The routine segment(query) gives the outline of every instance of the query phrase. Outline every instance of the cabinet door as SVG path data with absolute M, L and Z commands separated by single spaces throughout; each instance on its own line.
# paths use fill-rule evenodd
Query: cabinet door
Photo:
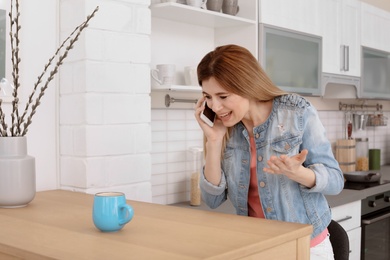
M 320 35 L 321 31 L 320 15 L 321 11 L 320 6 L 320 0 L 296 0 L 292 1 L 288 0 L 260 0 L 259 11 L 260 23 L 262 23 L 288 29 L 315 35 Z
M 322 2 L 322 19 L 323 29 L 322 33 L 323 37 L 323 71 L 329 73 L 356 76 L 360 76 L 360 62 L 361 58 L 360 49 L 360 2 L 353 0 L 331 0 Z
M 348 54 L 345 61 L 348 65 L 347 71 L 344 73 L 353 76 L 360 76 L 361 72 L 361 28 L 360 23 L 361 19 L 360 16 L 361 12 L 360 7 L 360 2 L 355 0 L 344 0 L 342 2 L 341 13 L 342 17 L 341 19 L 342 23 L 341 40 L 341 44 L 347 47 Z
M 362 29 L 362 43 L 361 41 L 362 46 L 384 51 L 390 52 L 390 35 L 387 28 L 390 28 L 390 13 L 376 7 L 363 3 L 361 3 Z
M 363 64 L 362 77 L 362 83 L 361 92 L 360 96 L 364 98 L 375 98 L 379 99 L 390 98 L 390 53 L 376 50 L 364 47 L 363 49 L 362 66 Z
M 350 255 L 349 259 L 356 260 L 360 259 L 361 230 L 360 226 L 361 220 L 361 200 L 357 201 L 335 207 L 332 208 L 332 219 L 338 222 L 347 232 L 349 240 L 350 246 Z
M 261 48 L 260 53 L 260 61 L 266 72 L 274 83 L 286 91 L 303 94 L 320 95 L 320 90 L 321 86 L 320 82 L 322 73 L 321 66 L 321 38 L 315 36 L 271 26 L 261 24 L 260 29 Z M 296 65 L 299 61 L 299 66 Z
M 341 26 L 339 26 L 341 23 L 341 13 L 339 0 L 331 0 L 323 2 L 323 15 L 322 13 L 323 21 L 323 29 L 322 33 L 323 37 L 323 71 L 328 73 L 339 74 L 341 70 L 341 57 L 340 53 L 341 45 L 341 41 L 339 35 L 341 35 Z
M 354 260 L 358 260 L 360 259 L 361 251 L 361 228 L 359 227 L 360 228 L 356 228 L 347 232 L 349 238 L 350 248 L 350 252 L 349 259 Z

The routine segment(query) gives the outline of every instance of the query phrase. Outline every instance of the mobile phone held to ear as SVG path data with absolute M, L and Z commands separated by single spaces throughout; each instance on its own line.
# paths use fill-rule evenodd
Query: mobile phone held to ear
M 204 105 L 205 107 L 200 116 L 201 119 L 207 124 L 211 127 L 213 127 L 216 115 L 214 111 L 210 108 L 207 106 L 207 102 L 205 100 Z

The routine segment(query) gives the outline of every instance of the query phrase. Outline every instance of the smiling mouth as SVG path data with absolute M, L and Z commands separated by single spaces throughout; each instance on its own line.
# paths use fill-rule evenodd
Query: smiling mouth
M 222 119 L 227 117 L 233 112 L 229 112 L 224 114 L 218 115 L 218 117 Z

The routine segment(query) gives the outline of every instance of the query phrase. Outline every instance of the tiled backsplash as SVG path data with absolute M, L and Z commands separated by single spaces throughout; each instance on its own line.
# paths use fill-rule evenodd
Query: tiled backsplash
M 152 187 L 153 203 L 170 204 L 189 200 L 190 189 L 189 180 L 190 175 L 194 169 L 192 156 L 188 149 L 192 146 L 202 147 L 203 143 L 203 134 L 194 117 L 194 110 L 190 109 L 152 109 L 152 178 L 151 176 Z M 369 148 L 374 148 L 381 149 L 381 163 L 382 165 L 390 162 L 390 131 L 389 127 L 379 126 L 381 127 L 367 127 L 362 131 L 353 132 L 353 137 L 369 137 Z M 327 136 L 335 151 L 335 146 L 336 140 L 345 138 L 345 133 L 343 127 L 344 117 L 344 112 L 338 111 L 319 111 L 320 118 L 327 131 Z M 385 116 L 390 117 L 390 112 L 384 112 Z

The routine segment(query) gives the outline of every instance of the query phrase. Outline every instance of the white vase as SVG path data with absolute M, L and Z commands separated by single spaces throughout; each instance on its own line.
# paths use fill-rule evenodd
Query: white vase
M 36 191 L 35 164 L 35 158 L 31 156 L 27 155 L 27 139 L 24 137 L 0 137 L 0 208 L 11 208 L 24 207 L 34 199 Z

